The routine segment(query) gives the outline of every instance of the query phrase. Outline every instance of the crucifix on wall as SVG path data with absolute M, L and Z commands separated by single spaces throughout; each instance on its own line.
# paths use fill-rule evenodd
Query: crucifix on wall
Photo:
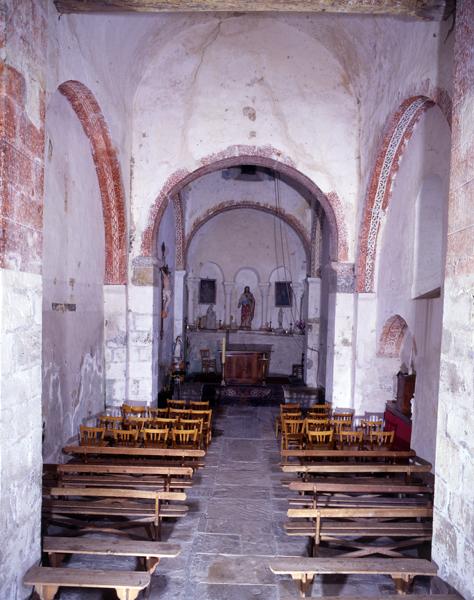
M 163 328 L 164 320 L 168 315 L 169 305 L 170 307 L 172 293 L 171 288 L 171 272 L 165 260 L 165 253 L 166 249 L 164 241 L 161 246 L 162 257 L 162 265 L 160 268 L 162 290 L 161 301 L 160 324 L 160 339 L 162 339 L 164 334 Z

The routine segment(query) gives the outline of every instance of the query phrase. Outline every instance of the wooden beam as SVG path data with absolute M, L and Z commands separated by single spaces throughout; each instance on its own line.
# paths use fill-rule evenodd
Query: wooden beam
M 349 2 L 345 0 L 54 0 L 58 13 L 122 13 L 135 12 L 140 13 L 179 12 L 290 12 L 334 13 L 407 16 L 415 19 L 440 21 L 448 16 L 454 10 L 455 0 L 360 0 Z

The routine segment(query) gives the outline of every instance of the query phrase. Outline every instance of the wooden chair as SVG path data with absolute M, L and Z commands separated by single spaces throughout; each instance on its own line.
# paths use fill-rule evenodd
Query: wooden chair
M 365 435 L 369 436 L 371 432 L 376 431 L 383 431 L 384 421 L 383 419 L 372 420 L 364 419 L 360 419 L 360 428 L 364 431 Z
M 300 449 L 303 447 L 304 441 L 305 422 L 304 419 L 298 418 L 288 418 L 283 415 L 281 423 L 282 436 L 281 437 L 281 449 L 285 450 L 289 449 L 290 445 L 295 446 Z
M 186 409 L 170 408 L 169 411 L 169 418 L 182 419 L 186 419 L 190 418 L 190 410 Z
M 337 418 L 333 418 L 329 420 L 330 427 L 334 430 L 334 431 L 337 435 L 342 430 L 347 429 L 351 429 L 352 425 L 352 421 L 350 420 Z
M 146 417 L 147 415 L 148 407 L 143 405 L 144 406 L 132 406 L 127 404 L 123 404 L 121 408 L 122 412 L 122 416 L 125 418 L 130 417 Z
M 210 405 L 209 401 L 190 401 L 189 404 L 189 409 L 192 410 L 209 410 L 210 406 Z
M 114 443 L 118 446 L 137 446 L 138 440 L 138 430 L 134 429 L 129 429 L 125 430 L 114 430 L 113 433 Z
M 198 434 L 198 429 L 184 429 L 174 428 L 171 430 L 172 442 L 172 448 L 197 448 L 199 443 Z
M 361 430 L 357 431 L 351 430 L 341 430 L 338 436 L 341 447 L 345 447 L 350 446 L 356 447 L 360 449 L 362 447 L 364 436 L 364 432 Z
M 177 428 L 182 429 L 198 429 L 198 446 L 203 447 L 205 443 L 203 436 L 204 424 L 203 419 L 192 418 L 190 419 L 180 419 Z
M 136 429 L 141 432 L 145 427 L 151 426 L 152 420 L 148 417 L 128 417 L 123 420 L 123 429 Z
M 315 449 L 323 447 L 332 448 L 333 444 L 334 431 L 332 429 L 324 431 L 309 431 L 306 433 L 307 443 L 307 448 L 310 449 L 315 448 Z
M 98 420 L 99 421 L 98 426 L 105 429 L 107 432 L 114 429 L 118 429 L 122 428 L 123 417 L 119 416 L 101 415 Z
M 308 418 L 308 416 L 305 420 L 305 432 L 310 431 L 322 431 L 330 429 L 329 423 L 329 419 L 325 419 L 321 418 L 320 419 L 314 418 Z
M 211 358 L 211 354 L 209 348 L 205 348 L 200 350 L 202 369 L 202 373 L 216 372 L 216 358 Z
M 287 403 L 283 404 L 280 404 L 280 414 L 276 417 L 275 422 L 275 435 L 278 439 L 278 436 L 281 431 L 281 424 L 283 414 L 290 416 L 290 415 L 294 418 L 300 418 L 302 414 L 301 409 L 301 405 L 298 403 Z
M 167 405 L 168 409 L 184 409 L 186 405 L 186 401 L 185 400 L 175 399 L 167 399 Z
M 315 418 L 329 418 L 331 411 L 331 405 L 326 403 L 324 404 L 314 404 L 309 407 L 307 411 L 308 417 Z
M 178 418 L 156 418 L 151 420 L 151 427 L 149 428 L 162 429 L 170 429 L 176 426 L 178 422 Z
M 149 447 L 166 448 L 168 444 L 170 430 L 168 428 L 160 429 L 153 429 L 145 428 L 142 432 L 145 447 Z
M 381 447 L 390 448 L 393 444 L 395 435 L 395 431 L 373 431 L 369 433 L 369 440 L 372 447 L 383 448 Z
M 159 418 L 167 418 L 169 413 L 169 409 L 168 407 L 164 408 L 154 408 L 148 407 L 147 410 L 147 415 L 150 419 Z
M 87 427 L 80 425 L 80 445 L 85 446 L 102 446 L 108 443 L 104 440 L 105 432 L 105 428 L 101 427 Z
M 190 409 L 190 419 L 203 419 L 203 427 L 202 436 L 205 448 L 210 444 L 212 437 L 212 409 L 204 410 L 198 410 Z

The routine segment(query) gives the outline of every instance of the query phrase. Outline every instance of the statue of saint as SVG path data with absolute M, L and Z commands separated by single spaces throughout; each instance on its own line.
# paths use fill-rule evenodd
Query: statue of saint
M 213 309 L 213 305 L 211 303 L 208 308 L 206 314 L 206 329 L 216 329 L 216 314 Z
M 255 299 L 248 286 L 244 287 L 244 291 L 240 297 L 238 303 L 238 308 L 241 308 L 241 328 L 246 329 L 251 329 L 251 323 L 253 319 L 255 310 Z

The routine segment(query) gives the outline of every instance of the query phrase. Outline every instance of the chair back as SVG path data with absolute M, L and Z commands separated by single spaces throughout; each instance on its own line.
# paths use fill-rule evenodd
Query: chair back
M 304 432 L 305 420 L 300 418 L 282 418 L 282 431 L 283 435 L 294 434 L 300 434 Z
M 119 446 L 136 446 L 138 439 L 138 430 L 134 429 L 128 429 L 126 430 L 122 429 L 120 430 L 113 430 L 113 435 L 115 444 Z
M 346 429 L 351 429 L 352 424 L 352 420 L 344 419 L 346 418 L 333 417 L 333 418 L 329 420 L 330 428 L 331 426 L 337 435 L 341 430 Z
M 329 419 L 319 418 L 311 418 L 307 417 L 305 420 L 305 432 L 312 431 L 322 431 L 330 429 L 329 423 Z
M 167 404 L 168 408 L 179 409 L 184 409 L 186 405 L 186 401 L 185 400 L 177 399 L 167 399 Z
M 139 417 L 146 417 L 147 415 L 148 407 L 144 405 L 142 406 L 132 406 L 124 403 L 121 408 L 123 417 L 126 418 L 130 416 Z
M 170 408 L 169 411 L 169 418 L 173 418 L 182 419 L 180 418 L 188 419 L 190 416 L 190 410 L 186 409 Z
M 148 407 L 147 412 L 147 416 L 152 419 L 161 417 L 166 418 L 168 417 L 169 409 L 168 407 L 164 408 L 154 408 Z
M 189 408 L 192 410 L 208 410 L 210 406 L 210 405 L 209 401 L 190 401 L 189 404 Z
M 146 427 L 150 425 L 152 420 L 148 417 L 132 417 L 130 416 L 123 420 L 123 425 L 124 425 L 123 429 L 136 429 L 139 431 L 143 430 Z
M 331 430 L 319 431 L 308 431 L 307 436 L 309 444 L 314 445 L 330 444 L 333 440 L 334 432 L 331 428 Z
M 384 424 L 384 419 L 371 420 L 365 419 L 361 419 L 360 424 L 361 429 L 368 435 L 372 432 L 377 431 L 382 431 Z
M 145 447 L 167 447 L 170 431 L 168 428 L 160 429 L 155 429 L 145 428 L 142 432 Z
M 343 445 L 353 445 L 362 446 L 364 436 L 364 432 L 360 430 L 357 431 L 353 430 L 339 430 L 339 442 Z
M 99 426 L 107 430 L 119 429 L 122 428 L 123 417 L 119 416 L 101 415 L 99 418 Z
M 87 446 L 91 446 L 104 445 L 105 427 L 89 427 L 80 425 L 80 445 Z
M 178 422 L 178 418 L 156 418 L 151 421 L 151 428 L 162 429 L 170 429 L 176 426 Z
M 395 435 L 395 431 L 373 431 L 369 433 L 369 439 L 372 447 L 385 447 L 390 448 L 393 444 Z
M 280 413 L 281 415 L 285 413 L 300 413 L 301 415 L 301 404 L 299 403 L 282 403 L 284 404 L 280 404 Z
M 331 404 L 314 404 L 309 407 L 307 413 L 312 418 L 328 418 L 331 411 Z
M 173 447 L 191 447 L 196 448 L 198 445 L 198 429 L 181 429 L 173 428 L 171 431 L 172 439 L 172 443 Z

